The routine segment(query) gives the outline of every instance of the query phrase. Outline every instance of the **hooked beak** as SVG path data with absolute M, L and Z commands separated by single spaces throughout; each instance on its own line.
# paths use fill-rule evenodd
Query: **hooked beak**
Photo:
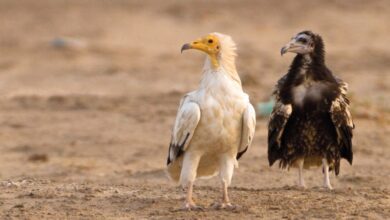
M 185 50 L 191 49 L 192 48 L 191 44 L 187 43 L 188 44 L 184 44 L 181 49 L 181 53 Z
M 281 55 L 282 57 L 285 53 L 290 52 L 294 52 L 296 48 L 297 49 L 300 46 L 298 45 L 293 41 L 295 40 L 292 40 L 283 47 L 281 49 Z
M 287 46 L 283 46 L 285 47 L 282 47 L 280 52 L 281 54 L 282 57 L 284 53 L 285 54 L 288 50 L 288 47 Z
M 308 48 L 304 45 L 300 44 L 301 43 L 294 41 L 296 40 L 292 40 L 283 47 L 282 47 L 280 52 L 282 57 L 284 53 L 291 52 L 299 54 L 304 54 L 310 52 Z
M 204 43 L 206 40 L 202 38 L 199 38 L 199 39 L 192 41 L 189 43 L 184 44 L 181 49 L 181 52 L 185 51 L 183 50 L 194 49 L 199 50 L 211 55 L 209 54 L 213 52 L 207 43 Z

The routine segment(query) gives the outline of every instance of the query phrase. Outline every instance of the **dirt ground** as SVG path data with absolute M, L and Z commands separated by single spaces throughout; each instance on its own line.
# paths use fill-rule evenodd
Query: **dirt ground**
M 390 219 L 390 107 L 389 103 L 390 79 L 390 1 L 332 1 L 256 1 L 252 0 L 232 1 L 209 1 L 203 0 L 165 1 L 19 0 L 0 0 L 0 219 L 282 219 Z M 296 33 L 307 28 L 321 34 L 326 44 L 328 66 L 340 77 L 349 83 L 353 114 L 356 126 L 354 140 L 354 163 L 351 167 L 343 160 L 340 176 L 331 178 L 335 191 L 321 189 L 322 175 L 320 168 L 305 172 L 308 189 L 302 190 L 295 187 L 297 170 L 287 171 L 268 166 L 266 150 L 267 118 L 258 118 L 256 135 L 252 147 L 240 161 L 240 167 L 236 170 L 230 190 L 232 201 L 241 207 L 231 212 L 208 208 L 213 201 L 221 197 L 218 179 L 200 180 L 195 185 L 195 199 L 206 210 L 189 212 L 180 210 L 183 204 L 183 190 L 167 179 L 164 173 L 170 133 L 180 98 L 187 92 L 196 89 L 201 76 L 204 54 L 197 52 L 180 53 L 181 45 L 207 33 L 216 31 L 231 35 L 239 46 L 237 67 L 243 82 L 244 90 L 250 94 L 252 103 L 268 100 L 276 80 L 284 74 L 293 58 L 292 54 L 281 57 L 279 53 L 281 47 Z

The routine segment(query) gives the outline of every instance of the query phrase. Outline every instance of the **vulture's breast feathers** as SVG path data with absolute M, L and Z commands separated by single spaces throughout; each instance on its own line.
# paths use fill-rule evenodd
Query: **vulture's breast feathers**
M 332 101 L 339 95 L 340 91 L 337 83 L 323 80 L 303 79 L 298 78 L 295 82 L 291 84 L 287 90 L 288 98 L 295 108 L 299 109 L 312 110 L 324 110 L 328 109 Z

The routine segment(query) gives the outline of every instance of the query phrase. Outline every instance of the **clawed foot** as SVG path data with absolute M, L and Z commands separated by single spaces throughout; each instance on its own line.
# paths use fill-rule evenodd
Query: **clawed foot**
M 214 209 L 221 210 L 221 209 L 228 210 L 234 210 L 238 208 L 238 206 L 234 205 L 229 202 L 225 203 L 227 202 L 222 202 L 224 203 L 214 203 L 210 206 Z
M 298 189 L 307 189 L 307 187 L 304 183 L 302 184 L 300 183 L 297 185 Z
M 329 184 L 324 184 L 323 186 L 324 188 L 329 190 L 333 190 L 333 187 Z
M 183 208 L 182 209 L 182 210 L 189 211 L 202 211 L 204 210 L 203 207 L 199 206 L 194 203 L 192 203 L 186 202 Z

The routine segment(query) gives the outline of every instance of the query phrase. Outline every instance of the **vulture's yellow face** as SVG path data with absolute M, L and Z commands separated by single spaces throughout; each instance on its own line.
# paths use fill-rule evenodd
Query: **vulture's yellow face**
M 206 36 L 195 40 L 190 43 L 184 44 L 181 49 L 181 52 L 185 50 L 192 49 L 196 49 L 204 52 L 209 55 L 210 58 L 215 68 L 219 66 L 217 57 L 219 52 L 220 52 L 220 43 L 218 37 L 214 35 L 210 34 Z

